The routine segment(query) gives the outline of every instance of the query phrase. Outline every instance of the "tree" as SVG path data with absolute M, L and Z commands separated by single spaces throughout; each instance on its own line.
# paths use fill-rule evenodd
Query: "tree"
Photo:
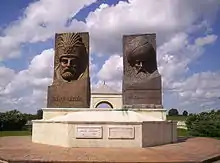
M 177 109 L 172 108 L 172 109 L 169 110 L 168 115 L 171 116 L 178 116 L 179 114 Z
M 185 109 L 182 114 L 184 116 L 188 116 L 188 113 Z
M 40 109 L 38 110 L 37 111 L 37 119 L 42 119 L 43 117 L 43 111 L 44 110 Z
M 220 112 L 212 110 L 211 112 L 204 112 L 197 114 L 191 114 L 188 116 L 186 120 L 186 124 L 188 131 L 191 136 L 195 136 L 210 137 L 220 137 Z
M 21 130 L 23 128 L 27 121 L 26 117 L 22 113 L 17 110 L 10 110 L 12 111 L 8 111 L 4 113 L 2 113 L 0 114 L 1 126 L 1 130 Z

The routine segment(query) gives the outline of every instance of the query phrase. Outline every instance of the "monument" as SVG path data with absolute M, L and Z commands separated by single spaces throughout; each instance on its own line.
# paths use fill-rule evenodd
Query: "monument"
M 123 77 L 123 108 L 162 108 L 161 76 L 160 75 L 157 68 L 156 51 L 156 34 L 143 34 L 139 35 L 127 35 L 123 36 L 123 62 L 124 66 Z
M 60 33 L 55 35 L 55 45 L 54 68 L 54 74 L 53 81 L 52 85 L 48 87 L 47 108 L 90 108 L 90 88 L 89 65 L 89 33 Z
M 166 121 L 163 116 L 158 116 L 157 107 L 161 109 L 161 79 L 157 69 L 156 63 L 155 42 L 155 35 L 131 36 L 124 37 L 124 62 L 123 99 L 124 107 L 128 106 L 128 111 L 122 108 L 116 109 L 105 109 L 89 108 L 90 98 L 89 58 L 89 37 L 88 33 L 63 33 L 55 35 L 55 50 L 54 79 L 52 85 L 48 87 L 48 99 L 47 108 L 43 108 L 43 119 L 33 121 L 32 132 L 32 142 L 65 147 L 146 147 L 176 142 L 177 138 L 176 128 L 177 126 L 175 122 Z M 141 105 L 151 111 L 143 114 L 141 110 L 135 111 L 136 108 L 140 109 Z

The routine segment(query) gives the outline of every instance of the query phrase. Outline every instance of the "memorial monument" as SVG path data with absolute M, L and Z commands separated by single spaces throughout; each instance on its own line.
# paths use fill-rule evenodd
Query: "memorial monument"
M 52 85 L 48 87 L 48 99 L 47 108 L 43 108 L 43 119 L 33 121 L 32 136 L 32 142 L 37 143 L 67 147 L 146 147 L 171 143 L 177 140 L 176 128 L 177 126 L 175 122 L 166 121 L 164 114 L 159 115 L 162 106 L 161 93 L 161 78 L 157 70 L 155 46 L 156 39 L 155 35 L 124 36 L 124 67 L 123 90 L 123 101 L 124 107 L 130 108 L 126 112 L 123 108 L 115 109 L 105 109 L 89 108 L 90 98 L 89 58 L 89 37 L 88 33 L 62 33 L 55 35 L 55 50 L 54 79 Z M 150 112 L 143 112 L 139 108 L 143 108 Z
M 54 74 L 53 81 L 52 85 L 48 87 L 47 108 L 90 108 L 90 88 L 89 65 L 89 33 L 60 33 L 55 35 L 55 45 L 54 68 Z
M 159 73 L 157 68 L 156 49 L 156 34 L 143 34 L 139 35 L 129 35 L 123 36 L 123 62 L 124 66 L 123 77 L 123 108 L 162 108 L 162 102 L 161 81 L 161 77 Z

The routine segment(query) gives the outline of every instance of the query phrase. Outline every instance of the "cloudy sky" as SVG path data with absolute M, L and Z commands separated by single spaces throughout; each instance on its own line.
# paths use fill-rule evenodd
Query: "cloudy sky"
M 220 14 L 219 10 L 220 6 L 220 0 L 130 0 L 126 1 L 114 0 L 25 0 L 18 1 L 13 0 L 1 0 L 0 12 L 0 111 L 4 111 L 12 109 L 17 109 L 23 112 L 27 112 L 34 113 L 36 110 L 46 106 L 46 96 L 47 86 L 51 84 L 52 78 L 54 50 L 54 34 L 57 32 L 63 32 L 70 31 L 75 32 L 86 31 L 90 32 L 90 59 L 91 61 L 90 70 L 93 86 L 97 86 L 104 80 L 116 90 L 121 91 L 122 69 L 122 34 L 128 34 L 149 33 L 153 32 L 157 34 L 157 56 L 159 72 L 161 73 L 163 82 L 163 102 L 165 108 L 177 108 L 181 111 L 186 109 L 190 112 L 199 112 L 207 110 L 210 108 L 220 108 Z

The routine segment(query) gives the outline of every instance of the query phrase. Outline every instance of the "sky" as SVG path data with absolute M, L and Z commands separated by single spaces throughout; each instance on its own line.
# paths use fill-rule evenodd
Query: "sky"
M 8 0 L 1 0 L 0 11 L 0 104 L 0 111 L 5 111 L 13 109 L 17 109 L 22 112 L 31 113 L 35 113 L 39 109 L 46 107 L 47 87 L 52 84 L 53 72 L 54 46 L 54 39 L 55 33 L 66 32 L 89 32 L 90 38 L 90 72 L 92 87 L 96 87 L 105 81 L 105 83 L 117 91 L 121 91 L 123 66 L 122 63 L 122 36 L 129 34 L 139 34 L 156 33 L 157 41 L 157 57 L 158 69 L 162 77 L 163 89 L 163 105 L 165 109 L 176 108 L 181 112 L 186 109 L 189 113 L 196 113 L 213 109 L 220 109 L 220 37 L 220 0 L 129 0 L 125 1 L 115 0 L 82 0 L 78 1 L 70 0 L 24 0 L 20 1 Z

